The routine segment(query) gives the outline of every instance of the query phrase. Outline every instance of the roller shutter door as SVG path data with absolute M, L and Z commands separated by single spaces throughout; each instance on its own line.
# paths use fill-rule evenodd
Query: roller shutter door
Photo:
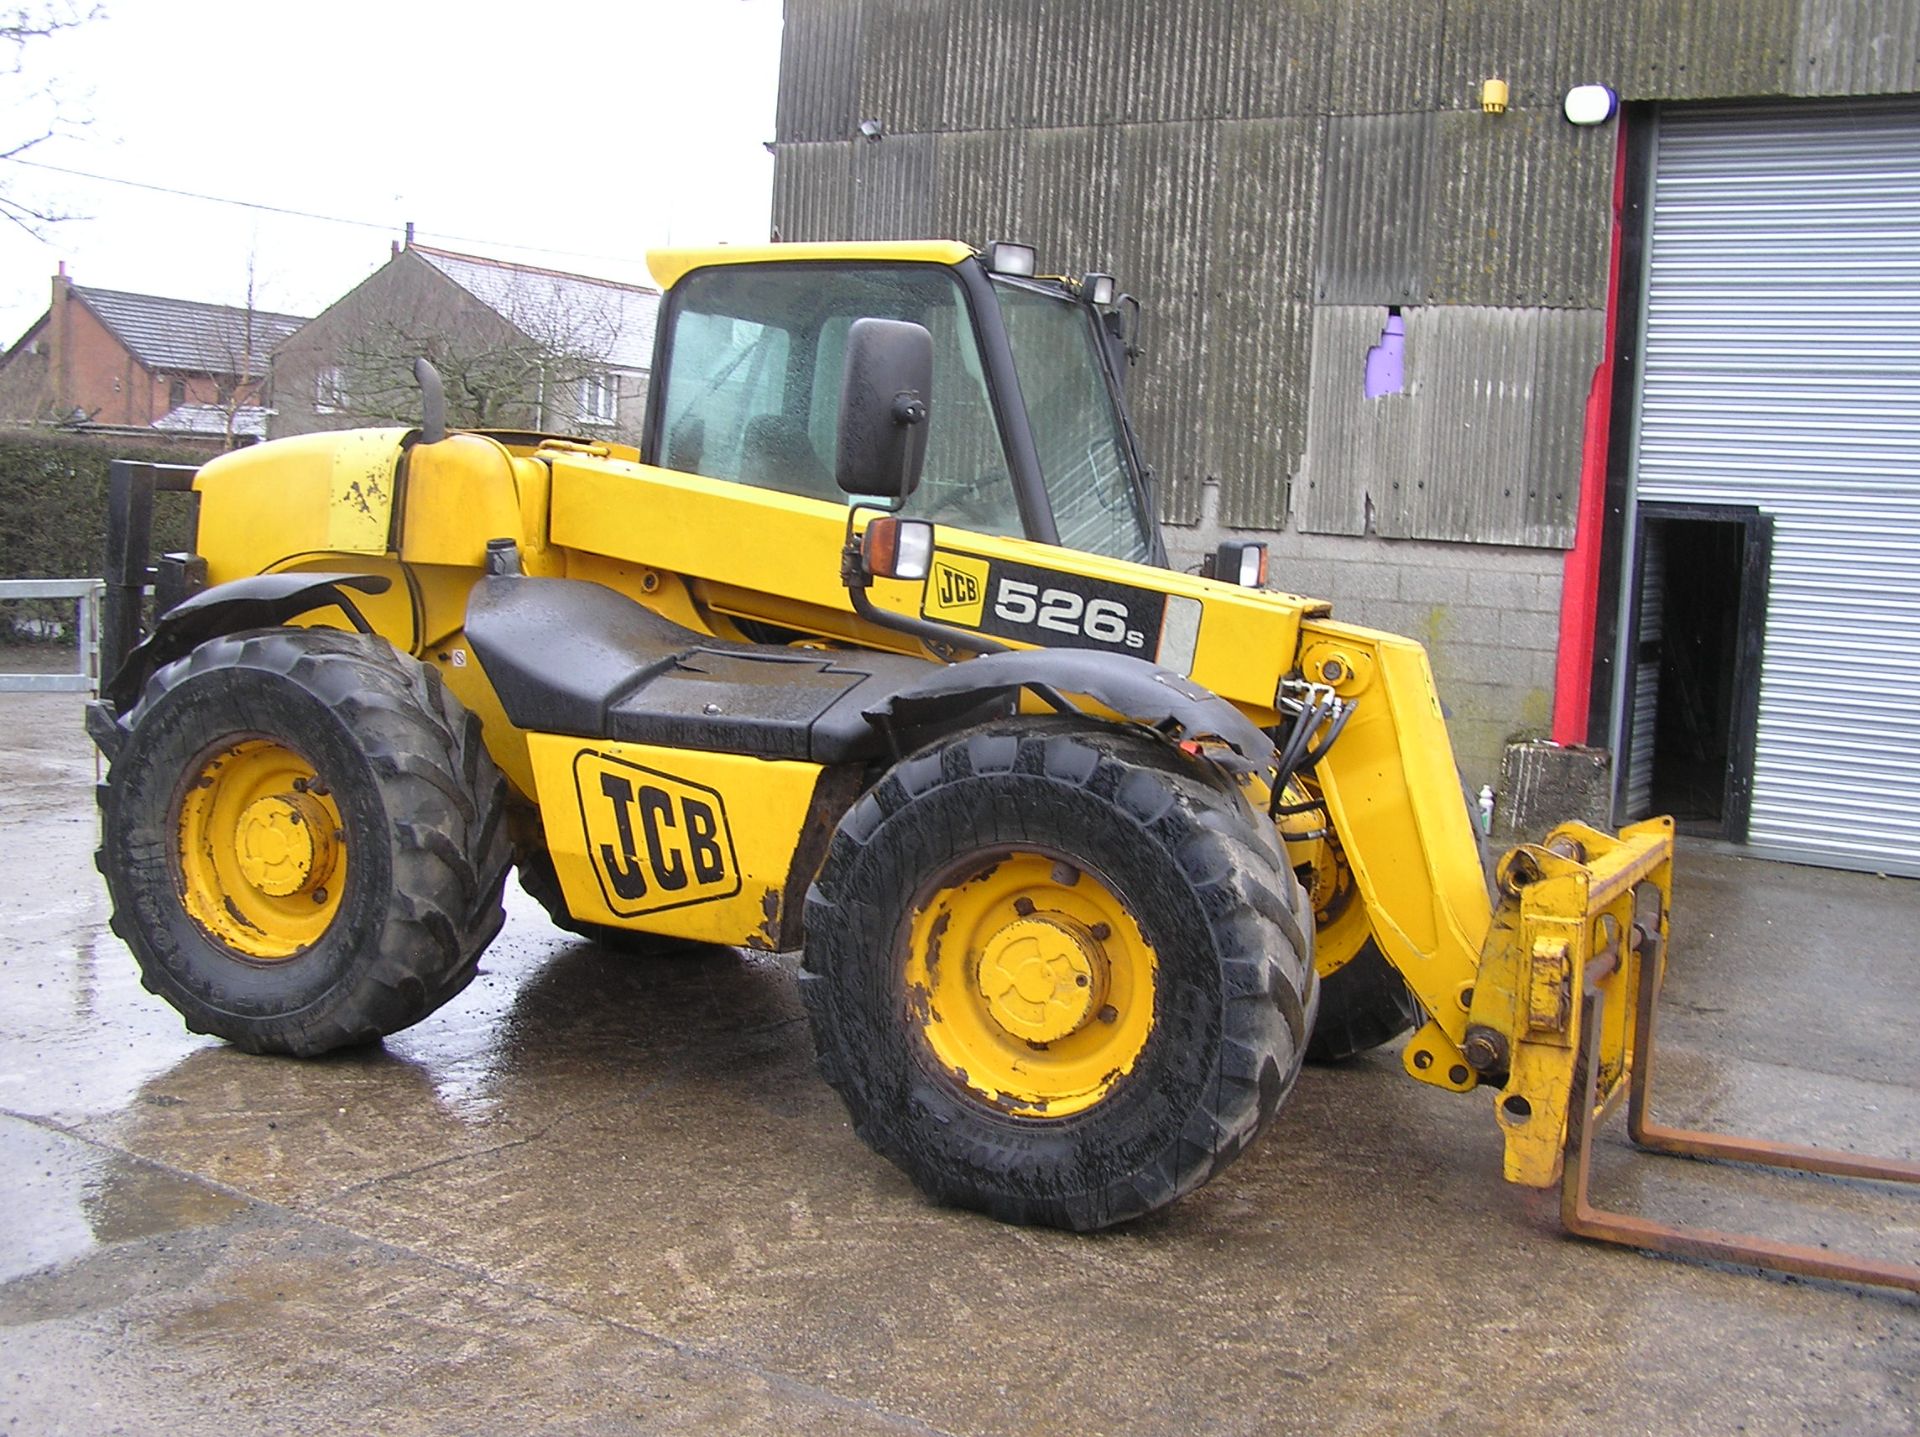
M 1748 842 L 1780 856 L 1867 870 L 1920 875 L 1920 105 L 1905 103 L 1772 110 L 1722 109 L 1662 114 L 1656 142 L 1634 487 L 1635 500 L 1758 506 L 1775 519 Z

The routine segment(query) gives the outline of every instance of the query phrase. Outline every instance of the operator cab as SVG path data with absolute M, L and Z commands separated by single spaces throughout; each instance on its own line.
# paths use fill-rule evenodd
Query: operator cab
M 673 469 L 843 504 L 833 473 L 848 331 L 863 317 L 907 321 L 923 327 L 933 340 L 932 412 L 922 480 L 903 513 L 979 533 L 1032 539 L 1137 562 L 1166 562 L 1148 493 L 1150 476 L 1139 456 L 1120 392 L 1128 305 L 1105 275 L 1079 281 L 1034 277 L 1031 249 L 998 243 L 980 256 L 958 244 L 788 245 L 649 258 L 667 289 L 643 448 L 649 461 Z

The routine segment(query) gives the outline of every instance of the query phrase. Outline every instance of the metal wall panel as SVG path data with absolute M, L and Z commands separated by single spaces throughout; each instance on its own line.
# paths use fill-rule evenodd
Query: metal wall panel
M 1125 0 L 1108 22 L 1120 47 L 1111 106 L 1111 118 L 1124 123 L 1215 118 L 1224 111 L 1227 70 L 1225 37 L 1230 27 L 1230 9 L 1215 0 Z
M 790 242 L 847 238 L 852 232 L 851 143 L 841 140 L 780 146 L 775 166 L 772 203 L 773 226 L 783 239 Z
M 864 5 L 859 36 L 858 119 L 877 118 L 890 135 L 926 132 L 942 127 L 947 67 L 947 0 L 887 0 Z
M 1106 96 L 1112 87 L 1109 77 L 1119 58 L 1106 18 L 1106 8 L 1096 0 L 1046 0 L 1036 11 L 1035 59 L 1024 89 L 1025 124 L 1030 126 L 1078 127 L 1112 118 Z
M 1438 78 L 1445 5 L 1394 0 L 1342 0 L 1337 12 L 1330 96 L 1331 112 L 1343 115 L 1375 115 L 1424 111 L 1435 107 L 1439 101 Z
M 1234 526 L 1275 530 L 1286 527 L 1289 480 L 1300 468 L 1305 453 L 1313 308 L 1280 293 L 1275 275 L 1254 274 L 1247 297 L 1258 322 L 1213 327 L 1209 333 L 1205 469 L 1220 480 L 1221 521 Z
M 1369 400 L 1364 397 L 1363 380 L 1367 351 L 1380 340 L 1385 318 L 1383 306 L 1314 306 L 1310 356 L 1310 381 L 1306 452 L 1296 486 L 1294 507 L 1302 528 L 1311 533 L 1361 535 L 1376 531 L 1379 507 L 1398 507 L 1399 457 L 1415 450 L 1421 437 L 1426 411 L 1406 392 Z M 1409 323 L 1405 356 L 1408 377 L 1417 373 L 1424 339 L 1420 326 Z
M 938 155 L 933 134 L 890 135 L 878 142 L 856 141 L 849 146 L 852 190 L 850 238 L 858 239 L 934 238 L 934 196 L 937 186 Z
M 1153 326 L 1145 336 L 1146 351 L 1130 378 L 1130 396 L 1143 445 L 1158 477 L 1162 513 L 1175 522 L 1188 523 L 1198 520 L 1203 471 L 1208 333 L 1201 296 L 1190 292 L 1155 297 Z
M 854 113 L 858 73 L 861 0 L 813 0 L 786 6 L 782 43 L 776 135 L 782 143 L 848 138 L 861 118 Z
M 1321 115 L 1327 110 L 1336 27 L 1333 20 L 1337 0 L 1235 0 L 1222 44 L 1224 70 L 1223 113 L 1239 118 L 1259 118 L 1283 115 Z
M 1381 340 L 1387 310 L 1371 306 L 1319 306 L 1315 311 L 1304 479 L 1294 507 L 1307 532 L 1558 547 L 1570 544 L 1580 465 L 1578 410 L 1600 355 L 1602 317 L 1595 312 L 1450 306 L 1405 310 L 1404 391 L 1370 399 L 1363 393 L 1367 351 Z
M 1065 265 L 1118 272 L 1114 255 L 1120 239 L 1114 176 L 1119 166 L 1122 132 L 1118 126 L 1030 130 L 1023 136 L 1022 181 L 1025 222 L 1016 236 L 1038 247 L 1041 265 L 1049 269 Z M 1126 283 L 1152 295 L 1144 277 L 1125 276 Z
M 942 117 L 943 127 L 957 131 L 1002 130 L 1023 125 L 1036 62 L 1038 0 L 976 0 L 948 7 L 945 46 L 945 100 Z
M 1813 95 L 1910 93 L 1920 90 L 1920 7 L 1912 0 L 1802 0 L 1792 87 L 1797 94 Z
M 1801 0 L 1633 0 L 1638 11 L 1633 44 L 1618 90 L 1629 97 L 1681 100 L 1789 94 Z
M 1554 60 L 1562 7 L 1533 0 L 1451 0 L 1445 7 L 1443 42 L 1439 49 L 1439 70 L 1435 103 L 1442 109 L 1480 109 L 1479 84 L 1489 77 L 1507 81 L 1510 105 L 1520 109 L 1556 110 L 1563 94 Z
M 1305 448 L 1309 349 L 1312 330 L 1311 259 L 1325 121 L 1317 116 L 1222 123 L 1216 137 L 1207 284 L 1212 314 L 1233 317 L 1209 326 L 1205 471 L 1221 481 L 1222 519 L 1230 525 L 1274 529 L 1284 527 L 1288 476 L 1298 468 Z
M 1767 850 L 1853 867 L 1920 874 L 1920 300 L 1920 104 L 1711 111 L 1663 116 L 1656 160 L 1635 499 L 1757 505 L 1774 518 L 1773 561 L 1760 691 L 1750 842 Z
M 1524 497 L 1540 333 L 1545 317 L 1542 311 L 1451 306 L 1413 312 L 1413 324 L 1429 331 L 1416 375 L 1425 433 L 1417 451 L 1397 457 L 1400 505 L 1380 532 L 1393 537 L 1515 541 L 1515 496 Z
M 1565 548 L 1573 544 L 1584 458 L 1588 399 L 1603 355 L 1606 333 L 1606 312 L 1597 309 L 1547 311 L 1543 316 L 1535 362 L 1529 448 L 1512 495 L 1502 496 L 1504 523 L 1496 527 L 1514 544 Z
M 940 184 L 934 197 L 933 226 L 940 236 L 980 245 L 999 238 L 1032 240 L 1021 194 L 1025 148 L 1018 131 L 1002 129 L 989 131 L 951 132 L 935 137 Z
M 1426 252 L 1429 183 L 1432 175 L 1435 116 L 1427 114 L 1337 116 L 1328 124 L 1315 269 L 1315 298 L 1323 304 L 1403 304 L 1423 302 L 1427 293 Z

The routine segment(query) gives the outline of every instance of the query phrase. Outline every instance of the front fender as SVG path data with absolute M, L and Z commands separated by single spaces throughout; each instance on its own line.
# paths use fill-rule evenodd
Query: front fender
M 301 572 L 252 576 L 206 589 L 174 606 L 160 617 L 152 634 L 133 648 L 103 690 L 103 697 L 119 714 L 131 709 L 151 674 L 213 636 L 246 629 L 279 625 L 315 609 L 337 607 L 359 633 L 372 633 L 372 628 L 344 590 L 373 595 L 384 593 L 391 587 L 391 580 L 381 575 L 329 572 Z
M 995 653 L 932 670 L 926 680 L 895 693 L 867 713 L 870 719 L 909 726 L 938 721 L 944 714 L 994 696 L 1011 698 L 1024 688 L 1057 707 L 1071 708 L 1063 696 L 1081 694 L 1130 719 L 1181 740 L 1217 740 L 1228 752 L 1210 751 L 1208 756 L 1235 773 L 1262 772 L 1272 767 L 1276 750 L 1270 738 L 1229 701 L 1171 671 L 1136 657 L 1089 650 L 1038 649 Z

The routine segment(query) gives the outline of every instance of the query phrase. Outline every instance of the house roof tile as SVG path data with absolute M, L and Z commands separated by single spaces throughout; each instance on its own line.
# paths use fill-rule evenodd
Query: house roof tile
M 86 287 L 74 286 L 73 293 L 151 370 L 237 375 L 248 379 L 263 377 L 271 350 L 306 322 L 305 317 L 236 307 Z
M 414 245 L 414 253 L 537 342 L 559 352 L 603 357 L 612 368 L 638 372 L 650 367 L 660 293 L 649 287 L 523 265 Z

